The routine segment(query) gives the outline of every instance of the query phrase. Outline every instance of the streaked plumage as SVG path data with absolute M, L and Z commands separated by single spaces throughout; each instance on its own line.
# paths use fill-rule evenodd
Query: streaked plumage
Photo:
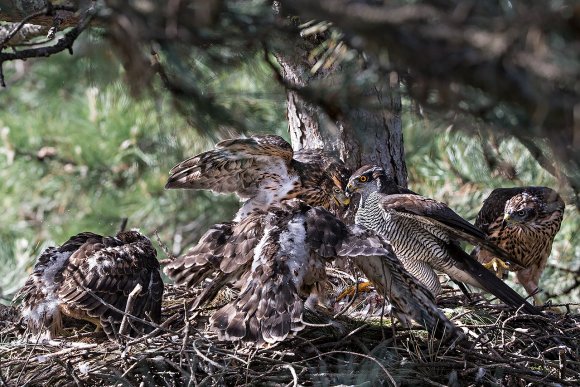
M 340 160 L 320 150 L 304 150 L 294 153 L 290 144 L 277 135 L 264 135 L 221 141 L 214 149 L 190 158 L 173 167 L 165 188 L 206 189 L 219 193 L 235 193 L 245 201 L 234 220 L 239 221 L 255 210 L 266 210 L 270 206 L 285 200 L 296 198 L 315 206 L 319 206 L 336 211 L 342 207 L 340 201 L 349 173 Z
M 511 306 L 517 308 L 524 304 L 524 310 L 530 313 L 535 313 L 536 309 L 502 281 L 493 275 L 472 257 L 465 253 L 458 244 L 458 240 L 464 240 L 476 245 L 480 245 L 503 256 L 506 254 L 487 240 L 485 234 L 455 213 L 445 204 L 413 193 L 406 189 L 397 186 L 393 180 L 388 178 L 383 169 L 377 166 L 367 165 L 356 171 L 351 177 L 347 186 L 347 194 L 360 191 L 361 199 L 355 219 L 356 223 L 371 229 L 384 236 L 392 245 L 394 250 L 406 269 L 424 284 L 436 295 L 440 292 L 441 287 L 435 270 L 445 273 L 455 280 L 486 290 Z
M 145 320 L 159 322 L 161 315 L 161 304 L 163 289 L 159 263 L 156 257 L 156 252 L 149 239 L 136 231 L 119 232 L 115 237 L 106 237 L 88 232 L 75 235 L 59 247 L 49 247 L 42 252 L 32 272 L 24 286 L 16 296 L 14 300 L 21 300 L 20 308 L 23 319 L 31 332 L 52 338 L 62 333 L 63 325 L 63 316 L 88 321 L 102 328 L 111 340 L 119 330 L 123 315 L 113 310 L 97 298 L 124 312 L 129 295 L 138 284 L 143 288 L 134 300 L 132 315 Z M 150 330 L 150 326 L 136 321 L 131 321 L 133 327 L 127 332 L 133 335 Z
M 476 225 L 488 235 L 490 240 L 516 258 L 521 265 L 506 265 L 510 271 L 515 271 L 517 279 L 530 295 L 538 290 L 539 280 L 547 262 L 555 235 L 559 231 L 563 216 L 565 205 L 558 193 L 548 187 L 517 187 L 515 188 L 497 188 L 485 200 L 476 220 Z M 487 250 L 475 249 L 474 254 L 479 262 L 486 264 L 490 266 L 497 260 L 502 259 Z M 500 265 L 497 275 L 502 276 L 504 268 Z M 536 296 L 536 302 L 541 303 L 541 299 Z
M 265 211 L 255 211 L 237 224 L 222 224 L 214 226 L 187 255 L 179 258 L 165 267 L 165 273 L 179 284 L 194 286 L 201 284 L 215 271 L 216 275 L 205 287 L 194 307 L 211 300 L 223 286 L 230 284 L 240 290 L 238 296 L 211 316 L 210 323 L 221 339 L 251 341 L 263 346 L 283 340 L 304 328 L 302 319 L 303 309 L 315 299 L 317 283 L 326 279 L 325 264 L 336 257 L 349 257 L 391 302 L 398 312 L 422 324 L 432 331 L 456 333 L 455 328 L 435 305 L 432 294 L 414 278 L 406 272 L 386 241 L 371 231 L 355 226 L 347 226 L 329 212 L 320 207 L 312 207 L 298 200 L 291 200 Z

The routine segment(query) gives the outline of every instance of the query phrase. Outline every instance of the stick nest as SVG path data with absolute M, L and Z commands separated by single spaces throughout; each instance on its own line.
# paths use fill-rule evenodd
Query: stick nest
M 570 312 L 564 314 L 546 313 L 542 316 L 533 316 L 510 312 L 480 296 L 468 303 L 464 296 L 450 289 L 439 298 L 439 304 L 450 318 L 467 333 L 470 342 L 461 344 L 439 341 L 420 328 L 407 329 L 392 323 L 390 317 L 379 317 L 376 312 L 386 310 L 373 294 L 351 304 L 345 312 L 330 323 L 322 324 L 314 319 L 319 315 L 306 316 L 306 320 L 317 322 L 294 337 L 267 349 L 217 341 L 216 335 L 204 329 L 210 311 L 193 316 L 187 307 L 197 292 L 166 284 L 163 311 L 163 323 L 150 334 L 139 338 L 126 338 L 121 344 L 112 342 L 88 324 L 72 328 L 68 337 L 60 340 L 42 341 L 23 338 L 24 327 L 19 324 L 15 309 L 4 307 L 0 308 L 0 386 L 45 385 L 83 386 L 88 385 L 158 385 L 162 386 L 191 385 L 229 385 L 252 384 L 262 385 L 357 384 L 365 383 L 391 385 L 510 385 L 541 384 L 580 385 L 580 317 L 577 304 L 564 305 Z

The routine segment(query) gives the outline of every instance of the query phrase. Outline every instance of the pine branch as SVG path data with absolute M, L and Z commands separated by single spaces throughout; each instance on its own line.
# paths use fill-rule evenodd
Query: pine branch
M 24 25 L 40 16 L 49 14 L 56 9 L 71 11 L 71 7 L 61 6 L 52 6 L 30 15 L 23 20 L 0 44 L 0 85 L 6 88 L 2 66 L 4 62 L 14 60 L 21 60 L 38 57 L 47 57 L 65 50 L 68 50 L 71 55 L 73 54 L 72 48 L 73 44 L 83 31 L 88 27 L 98 10 L 97 6 L 92 6 L 87 9 L 77 25 L 67 32 L 53 45 L 34 48 L 19 51 L 15 51 L 11 53 L 3 52 L 5 45 Z

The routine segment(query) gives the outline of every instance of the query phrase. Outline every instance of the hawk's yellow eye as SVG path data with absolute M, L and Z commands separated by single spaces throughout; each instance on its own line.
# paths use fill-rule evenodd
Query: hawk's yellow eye
M 368 177 L 364 175 L 363 175 L 359 177 L 359 181 L 362 182 L 366 182 L 368 179 Z

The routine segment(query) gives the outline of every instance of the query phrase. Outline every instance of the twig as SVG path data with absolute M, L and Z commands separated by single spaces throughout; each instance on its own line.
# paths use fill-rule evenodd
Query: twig
M 73 7 L 61 5 L 53 5 L 48 1 L 48 6 L 37 12 L 29 15 L 20 21 L 17 25 L 0 43 L 0 51 L 5 48 L 5 46 L 26 24 L 30 21 L 38 17 L 46 15 L 51 15 L 55 11 L 61 10 L 76 13 L 76 9 Z
M 128 221 L 128 217 L 123 217 L 121 220 L 120 226 L 119 227 L 119 231 L 117 232 L 124 232 L 127 226 Z
M 138 283 L 130 293 L 128 296 L 125 310 L 125 314 L 123 316 L 119 330 L 119 335 L 122 336 L 126 335 L 128 330 L 128 316 L 132 315 L 134 307 L 134 303 L 137 296 L 142 290 L 142 286 Z
M 26 59 L 36 57 L 46 57 L 61 52 L 67 48 L 72 55 L 72 46 L 74 42 L 78 37 L 88 26 L 98 10 L 97 6 L 93 5 L 88 8 L 83 17 L 76 26 L 69 31 L 53 45 L 17 51 L 18 52 L 10 53 L 2 52 L 4 47 L 3 44 L 0 48 L 0 86 L 6 87 L 2 67 L 4 62 L 19 59 Z M 36 18 L 45 12 L 34 14 Z
M 298 386 L 298 378 L 295 369 L 289 364 L 285 364 L 287 365 L 283 365 L 282 368 L 286 368 L 289 369 L 292 375 L 293 379 L 293 386 L 296 387 Z

